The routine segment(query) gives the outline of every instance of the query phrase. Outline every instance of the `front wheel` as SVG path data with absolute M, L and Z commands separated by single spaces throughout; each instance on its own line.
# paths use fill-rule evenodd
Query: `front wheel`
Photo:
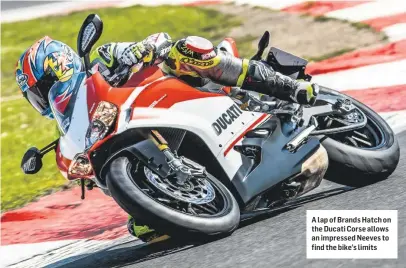
M 222 235 L 230 233 L 237 228 L 240 218 L 239 206 L 229 190 L 218 180 L 207 172 L 205 178 L 191 178 L 182 185 L 177 184 L 176 180 L 160 177 L 136 159 L 130 159 L 126 157 L 119 157 L 112 162 L 107 177 L 107 185 L 114 199 L 127 213 L 140 220 L 139 223 L 146 224 L 161 233 L 169 234 L 171 236 L 184 236 L 186 232 L 198 235 Z
M 322 143 L 328 153 L 330 165 L 327 174 L 327 178 L 331 178 L 334 181 L 354 186 L 366 185 L 388 177 L 395 169 L 399 161 L 400 151 L 397 139 L 392 130 L 382 117 L 365 105 L 358 101 L 348 96 L 333 90 L 326 88 L 321 88 L 320 94 L 326 94 L 339 96 L 345 98 L 350 99 L 355 107 L 361 110 L 367 116 L 367 124 L 363 128 L 351 131 L 329 135 L 322 139 Z

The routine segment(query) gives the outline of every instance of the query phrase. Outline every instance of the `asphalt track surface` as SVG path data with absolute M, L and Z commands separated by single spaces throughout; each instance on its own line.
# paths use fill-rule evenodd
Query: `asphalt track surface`
M 10 10 L 18 8 L 22 8 L 32 6 L 50 3 L 55 1 L 52 1 L 13 1 L 1 1 L 1 10 L 3 11 Z
M 170 239 L 146 246 L 137 241 L 126 242 L 86 256 L 70 263 L 56 263 L 50 266 L 77 267 L 236 267 L 405 267 L 406 259 L 406 188 L 405 183 L 406 175 L 406 154 L 403 153 L 402 149 L 406 147 L 406 131 L 398 135 L 401 150 L 401 158 L 397 170 L 386 180 L 360 188 L 353 188 L 341 185 L 325 180 L 318 189 L 298 204 L 292 206 L 291 210 L 260 217 L 245 223 L 229 237 L 197 245 L 187 245 L 178 243 Z M 394 260 L 347 260 L 343 259 L 331 260 L 314 260 L 306 259 L 306 210 L 341 210 L 354 209 L 365 210 L 369 209 L 398 210 L 398 259 Z

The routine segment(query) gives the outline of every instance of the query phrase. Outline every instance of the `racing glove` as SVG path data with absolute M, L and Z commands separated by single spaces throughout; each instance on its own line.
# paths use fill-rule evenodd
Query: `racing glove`
M 301 104 L 312 105 L 315 103 L 319 89 L 318 85 L 305 81 L 298 81 L 276 72 L 267 64 L 261 61 L 250 60 L 247 73 L 241 88 L 272 96 L 282 100 L 291 101 Z
M 126 47 L 122 53 L 120 58 L 118 58 L 119 65 L 124 65 L 130 67 L 132 67 L 137 64 L 141 62 L 146 63 L 150 62 L 153 60 L 154 52 L 154 48 L 152 44 L 148 44 L 143 42 L 139 42 L 137 43 L 131 44 L 130 46 Z

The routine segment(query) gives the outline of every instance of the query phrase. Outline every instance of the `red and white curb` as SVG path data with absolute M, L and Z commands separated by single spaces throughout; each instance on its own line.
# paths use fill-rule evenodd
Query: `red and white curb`
M 316 1 L 309 4 L 302 0 L 236 0 L 235 4 L 247 4 L 281 10 L 292 13 L 306 13 L 316 16 L 324 16 L 356 22 L 363 22 L 388 35 L 390 43 L 374 48 L 362 49 L 309 65 L 309 70 L 317 83 L 342 91 L 360 100 L 379 112 L 392 127 L 398 133 L 406 130 L 406 51 L 406 1 L 401 0 L 369 1 Z M 134 239 L 127 234 L 125 223 L 128 218 L 112 199 L 95 190 L 88 193 L 85 201 L 81 201 L 79 189 L 75 189 L 46 196 L 20 209 L 4 213 L 1 218 L 1 233 L 0 262 L 1 266 L 22 267 L 40 267 L 48 265 L 56 267 L 84 257 L 93 252 Z M 58 14 L 64 14 L 74 11 L 108 6 L 125 7 L 137 4 L 152 5 L 167 4 L 184 5 L 213 4 L 228 1 L 201 1 L 167 0 L 148 1 L 144 0 L 127 0 L 123 1 L 72 2 L 50 3 L 43 6 L 38 6 L 2 12 L 1 17 L 2 23 Z

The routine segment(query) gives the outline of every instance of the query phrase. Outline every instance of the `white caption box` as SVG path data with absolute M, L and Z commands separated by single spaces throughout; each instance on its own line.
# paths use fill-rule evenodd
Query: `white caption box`
M 363 259 L 396 259 L 398 256 L 398 227 L 397 210 L 308 210 L 306 224 L 306 246 L 307 258 L 314 259 L 344 259 L 348 258 Z

